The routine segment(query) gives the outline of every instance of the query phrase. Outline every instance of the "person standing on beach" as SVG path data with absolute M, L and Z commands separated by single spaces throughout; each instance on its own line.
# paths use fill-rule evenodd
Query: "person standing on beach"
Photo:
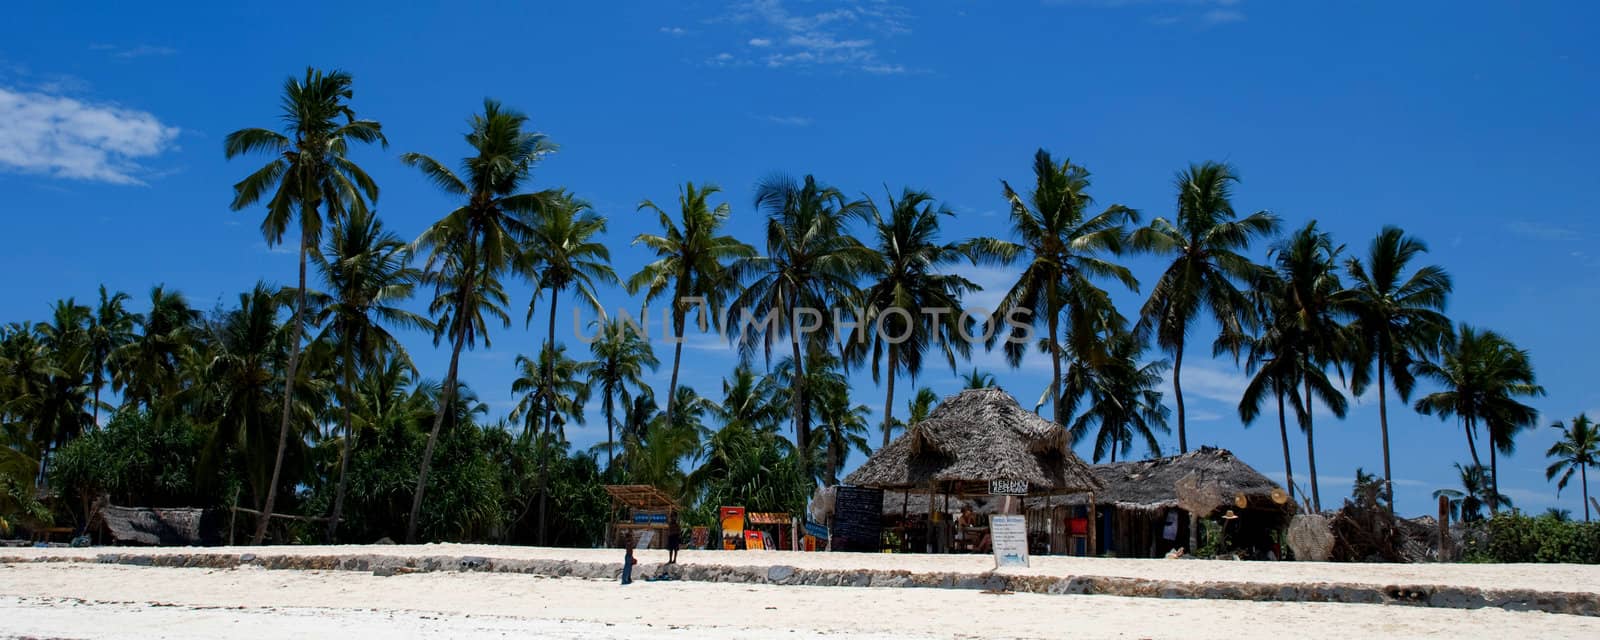
M 634 555 L 635 540 L 632 532 L 623 534 L 620 541 L 625 550 L 625 555 L 622 567 L 621 576 L 621 584 L 626 585 L 631 584 L 632 580 L 631 576 L 633 567 L 636 563 Z
M 676 564 L 678 551 L 682 541 L 681 539 L 682 533 L 678 518 L 678 513 L 674 510 L 669 512 L 667 526 L 667 538 L 666 545 L 669 552 L 669 559 L 668 564 Z

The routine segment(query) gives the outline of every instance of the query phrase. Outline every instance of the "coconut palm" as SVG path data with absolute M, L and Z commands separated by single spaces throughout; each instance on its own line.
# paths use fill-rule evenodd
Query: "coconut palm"
M 940 398 L 930 387 L 920 387 L 908 402 L 908 416 L 907 425 L 915 425 L 927 419 L 940 402 Z
M 1192 165 L 1176 177 L 1177 205 L 1174 219 L 1157 218 L 1130 236 L 1131 247 L 1172 260 L 1155 284 L 1140 312 L 1139 333 L 1154 335 L 1156 344 L 1172 355 L 1172 378 L 1180 452 L 1187 452 L 1186 414 L 1181 377 L 1186 339 L 1193 320 L 1208 310 L 1224 334 L 1242 334 L 1244 330 L 1242 316 L 1250 311 L 1250 304 L 1235 283 L 1251 281 L 1261 269 L 1244 255 L 1254 240 L 1277 233 L 1279 218 L 1263 210 L 1239 219 L 1231 201 L 1233 186 L 1239 178 L 1231 166 L 1215 161 Z
M 780 391 L 774 378 L 757 373 L 748 363 L 740 362 L 730 376 L 723 379 L 723 402 L 711 408 L 711 414 L 724 428 L 735 427 L 761 432 L 776 432 L 784 416 L 785 410 L 778 398 Z
M 1459 521 L 1468 522 L 1482 520 L 1481 508 L 1486 504 L 1513 507 L 1511 499 L 1495 491 L 1488 480 L 1484 467 L 1477 464 L 1465 467 L 1456 462 L 1454 466 L 1458 472 L 1462 489 L 1438 489 L 1432 494 L 1435 499 L 1442 497 L 1447 498 L 1450 517 Z
M 379 217 L 361 208 L 334 222 L 326 247 L 313 258 L 330 294 L 319 308 L 314 321 L 324 329 L 319 339 L 337 346 L 342 372 L 341 403 L 345 430 L 340 453 L 339 476 L 327 531 L 328 539 L 335 540 L 343 512 L 349 463 L 357 440 L 354 413 L 357 378 L 392 353 L 403 362 L 410 362 L 398 340 L 389 331 L 387 327 L 433 330 L 433 325 L 427 318 L 399 306 L 412 297 L 423 273 L 410 265 L 412 249 L 398 236 L 385 230 Z
M 1352 284 L 1339 295 L 1338 305 L 1351 319 L 1350 331 L 1359 344 L 1357 363 L 1352 372 L 1351 391 L 1359 396 L 1373 382 L 1369 365 L 1375 363 L 1384 467 L 1383 472 L 1386 502 L 1393 510 L 1393 492 L 1387 418 L 1387 386 L 1392 383 L 1401 400 L 1408 402 L 1414 385 L 1413 364 L 1425 356 L 1436 352 L 1442 337 L 1450 332 L 1450 322 L 1442 313 L 1452 285 L 1449 275 L 1439 266 L 1424 266 L 1407 276 L 1406 272 L 1412 260 L 1428 250 L 1426 244 L 1397 227 L 1386 226 L 1371 243 L 1365 264 L 1353 256 L 1344 263 Z
M 642 201 L 637 209 L 656 212 L 662 230 L 661 234 L 639 234 L 632 243 L 646 246 L 658 257 L 627 280 L 626 286 L 630 295 L 644 290 L 646 303 L 670 292 L 674 352 L 668 391 L 667 419 L 672 421 L 684 339 L 685 321 L 694 298 L 703 302 L 699 319 L 702 333 L 714 314 L 707 310 L 720 308 L 739 283 L 738 265 L 755 255 L 755 249 L 730 235 L 719 235 L 732 212 L 727 202 L 711 206 L 708 199 L 721 191 L 718 187 L 709 184 L 697 189 L 692 181 L 681 188 L 678 200 L 680 218 L 676 221 L 651 200 Z
M 1315 459 L 1314 416 L 1313 401 L 1319 401 L 1336 417 L 1342 418 L 1347 414 L 1348 402 L 1342 392 L 1327 378 L 1327 367 L 1344 362 L 1350 351 L 1346 330 L 1336 320 L 1336 297 L 1341 288 L 1335 268 L 1342 247 L 1334 245 L 1331 236 L 1319 230 L 1315 221 L 1311 221 L 1273 249 L 1272 255 L 1282 286 L 1282 308 L 1277 312 L 1281 335 L 1278 339 L 1283 348 L 1294 350 L 1295 376 L 1301 385 L 1303 393 L 1297 412 L 1307 440 L 1307 461 L 1313 510 L 1320 511 L 1320 496 Z
M 906 188 L 897 201 L 892 194 L 886 195 L 888 215 L 872 204 L 868 206 L 876 250 L 863 266 L 868 283 L 862 294 L 862 318 L 846 345 L 846 361 L 871 355 L 870 369 L 875 382 L 886 376 L 882 439 L 883 446 L 888 446 L 895 423 L 893 412 L 895 381 L 902 370 L 914 379 L 922 371 L 925 354 L 933 348 L 954 374 L 957 353 L 966 358 L 970 353 L 970 343 L 962 337 L 961 295 L 980 289 L 977 285 L 946 270 L 973 255 L 968 245 L 938 242 L 940 219 L 955 216 L 947 206 L 935 207 L 931 194 Z
M 139 316 L 126 310 L 125 303 L 132 298 L 124 292 L 109 294 L 102 284 L 98 290 L 99 300 L 87 327 L 87 337 L 92 378 L 91 385 L 93 392 L 93 425 L 99 426 L 100 393 L 106 382 L 113 358 L 124 346 L 134 341 L 136 337 L 134 330 Z
M 112 389 L 122 395 L 123 405 L 156 410 L 159 404 L 177 393 L 180 383 L 180 366 L 193 350 L 194 334 L 201 315 L 190 306 L 182 294 L 159 285 L 150 289 L 149 311 L 134 317 L 139 331 L 134 340 L 118 349 L 114 357 L 117 362 L 111 378 Z
M 1586 470 L 1600 462 L 1600 428 L 1584 413 L 1570 420 L 1570 426 L 1558 420 L 1551 427 L 1561 432 L 1560 439 L 1546 451 L 1546 456 L 1555 460 L 1546 469 L 1547 480 L 1554 480 L 1559 474 L 1558 493 L 1565 488 L 1576 470 L 1580 476 L 1585 522 L 1590 522 L 1590 503 Z
M 823 463 L 822 475 L 827 486 L 838 485 L 838 471 L 853 450 L 867 456 L 872 450 L 866 440 L 870 410 L 865 404 L 851 404 L 848 384 L 841 375 L 834 373 L 837 379 L 817 384 L 817 405 L 816 446 L 820 450 Z
M 297 219 L 299 228 L 298 289 L 292 320 L 293 328 L 285 384 L 296 383 L 306 305 L 307 259 L 317 248 L 324 225 L 324 213 L 332 218 L 362 207 L 378 198 L 378 187 L 360 166 L 346 156 L 351 141 L 388 145 L 378 121 L 357 119 L 348 102 L 353 96 L 351 75 L 341 71 L 325 72 L 308 67 L 302 80 L 291 77 L 285 82 L 282 103 L 283 132 L 258 127 L 237 130 L 225 137 L 226 158 L 257 153 L 268 154 L 271 161 L 234 185 L 233 211 L 239 211 L 265 199 L 268 212 L 260 227 L 269 247 L 280 243 L 292 222 Z M 279 473 L 288 439 L 293 388 L 285 388 L 274 474 Z M 252 544 L 259 544 L 264 537 L 276 497 L 274 481 L 260 514 Z
M 48 359 L 48 382 L 35 394 L 30 419 L 33 442 L 40 443 L 40 481 L 44 479 L 51 451 L 64 445 L 81 434 L 92 424 L 90 379 L 93 366 L 89 340 L 89 328 L 93 310 L 69 298 L 53 304 L 51 320 L 33 325 L 38 341 Z
M 550 293 L 546 349 L 554 349 L 558 298 L 562 293 L 570 291 L 578 302 L 598 313 L 604 313 L 595 291 L 599 285 L 617 284 L 617 277 L 609 262 L 609 250 L 598 238 L 606 229 L 606 219 L 594 211 L 589 204 L 566 192 L 552 200 L 530 227 L 521 258 L 521 264 L 535 284 L 535 290 L 547 289 Z M 543 545 L 547 529 L 546 510 L 548 478 L 546 461 L 541 456 L 538 541 Z M 546 430 L 554 420 L 556 398 L 546 395 L 546 417 Z M 529 320 L 534 312 L 534 303 L 530 303 Z
M 753 277 L 729 307 L 730 318 L 741 318 L 737 339 L 745 356 L 751 355 L 759 344 L 770 361 L 773 342 L 788 336 L 792 360 L 799 370 L 790 379 L 791 406 L 797 447 L 805 467 L 811 452 L 809 398 L 801 353 L 809 351 L 811 343 L 824 342 L 822 315 L 838 301 L 857 298 L 856 280 L 871 254 L 857 239 L 844 232 L 847 219 L 867 215 L 868 202 L 848 200 L 840 191 L 817 182 L 810 174 L 798 182 L 787 176 L 771 176 L 756 185 L 755 207 L 766 214 L 766 255 L 744 259 L 739 269 Z M 751 319 L 762 323 L 751 331 Z
M 614 462 L 616 422 L 615 415 L 615 401 L 619 398 L 625 408 L 632 398 L 628 389 L 641 390 L 646 386 L 642 378 L 645 367 L 653 371 L 660 365 L 646 337 L 635 331 L 622 319 L 613 319 L 601 325 L 599 333 L 590 345 L 591 354 L 594 359 L 580 365 L 580 373 L 587 377 L 589 386 L 598 385 L 601 392 L 607 431 L 607 469 L 610 470 Z
M 1489 486 L 1492 494 L 1498 495 L 1496 452 L 1513 453 L 1515 432 L 1537 421 L 1537 411 L 1519 401 L 1520 398 L 1543 396 L 1544 388 L 1538 385 L 1529 355 L 1498 333 L 1461 324 L 1452 339 L 1443 345 L 1437 361 L 1424 361 L 1415 365 L 1415 375 L 1433 381 L 1443 389 L 1418 399 L 1414 406 L 1423 415 L 1438 415 L 1441 420 L 1456 418 L 1463 429 L 1475 467 L 1482 467 L 1476 445 L 1479 425 L 1487 428 L 1490 444 Z M 1490 512 L 1498 512 L 1499 502 L 1489 501 Z
M 1111 278 L 1136 291 L 1138 283 L 1130 270 L 1105 258 L 1122 253 L 1125 236 L 1124 224 L 1137 222 L 1137 211 L 1115 204 L 1096 214 L 1091 213 L 1090 178 L 1089 170 L 1065 160 L 1057 165 L 1048 152 L 1040 148 L 1034 158 L 1035 189 L 1024 198 L 1002 179 L 1003 194 L 1009 206 L 1013 233 L 1020 242 L 982 241 L 984 252 L 1010 261 L 1021 257 L 1028 261 L 990 320 L 990 327 L 1008 327 L 1003 331 L 995 331 L 988 346 L 1003 338 L 1007 360 L 1014 367 L 1020 365 L 1032 327 L 1042 322 L 1046 325 L 1052 370 L 1048 396 L 1056 423 L 1065 423 L 1070 417 L 1064 413 L 1061 390 L 1063 349 L 1055 341 L 1060 334 L 1061 313 L 1070 307 L 1101 309 L 1109 306 L 1109 296 L 1093 282 L 1098 278 Z
M 1293 476 L 1285 406 L 1287 396 L 1299 420 L 1303 407 L 1298 385 L 1301 362 L 1293 339 L 1296 334 L 1287 296 L 1287 286 L 1275 271 L 1257 275 L 1248 293 L 1253 309 L 1256 333 L 1245 336 L 1234 336 L 1243 343 L 1237 346 L 1222 345 L 1228 349 L 1247 349 L 1246 370 L 1251 376 L 1238 404 L 1238 413 L 1245 426 L 1249 427 L 1260 415 L 1262 405 L 1269 396 L 1276 402 L 1279 430 L 1289 497 L 1292 503 L 1296 489 Z
M 522 440 L 529 442 L 544 440 L 566 441 L 564 426 L 569 423 L 583 424 L 585 409 L 594 381 L 583 377 L 585 370 L 591 368 L 593 363 L 576 361 L 567 355 L 565 344 L 541 350 L 538 360 L 519 354 L 515 361 L 517 376 L 512 383 L 512 392 L 521 396 L 510 415 L 510 421 L 522 423 Z
M 520 257 L 519 242 L 530 233 L 528 218 L 543 211 L 559 195 L 554 191 L 526 192 L 522 190 L 538 160 L 555 149 L 543 134 L 525 130 L 528 117 L 486 99 L 483 113 L 472 117 L 466 140 L 474 153 L 461 161 L 461 176 L 430 156 L 417 153 L 404 154 L 401 161 L 422 171 L 438 188 L 465 201 L 428 228 L 415 244 L 430 253 L 425 267 L 442 297 L 436 297 L 432 310 L 455 321 L 440 324 L 435 341 L 446 335 L 451 339 L 451 358 L 422 465 L 408 523 L 407 541 L 413 541 L 437 435 L 456 388 L 460 351 L 478 336 L 488 344 L 487 326 L 472 319 L 481 319 L 485 310 L 509 325 L 500 278 Z
M 1137 437 L 1154 458 L 1161 455 L 1156 433 L 1168 433 L 1167 420 L 1171 413 L 1163 403 L 1160 389 L 1168 363 L 1164 360 L 1140 364 L 1138 360 L 1145 348 L 1136 336 L 1126 332 L 1114 332 L 1102 338 L 1097 354 L 1075 354 L 1064 385 L 1065 398 L 1063 402 L 1070 414 L 1080 402 L 1087 401 L 1083 411 L 1068 426 L 1073 446 L 1092 435 L 1094 440 L 1093 461 L 1098 462 L 1109 454 L 1109 462 L 1116 462 L 1119 451 L 1127 455 Z
M 961 376 L 963 384 L 963 388 L 968 390 L 975 389 L 994 388 L 998 386 L 996 378 L 993 374 L 975 368 L 968 373 Z

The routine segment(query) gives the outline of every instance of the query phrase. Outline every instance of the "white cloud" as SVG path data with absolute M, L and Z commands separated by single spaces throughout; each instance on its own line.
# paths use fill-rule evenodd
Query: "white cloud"
M 661 27 L 658 32 L 673 36 L 683 36 L 688 33 L 686 30 L 680 27 Z
M 1542 241 L 1574 241 L 1583 240 L 1585 236 L 1580 230 L 1567 226 L 1532 220 L 1518 220 L 1506 224 L 1505 228 L 1512 233 L 1530 239 Z
M 831 66 L 878 74 L 906 73 L 905 65 L 884 61 L 877 45 L 881 39 L 908 33 L 908 9 L 888 2 L 846 2 L 839 6 L 814 13 L 794 13 L 780 0 L 750 0 L 735 4 L 730 12 L 713 21 L 742 25 L 757 32 L 745 42 L 751 47 L 769 51 L 750 61 L 771 68 L 811 68 Z M 712 64 L 725 64 L 730 61 L 713 58 Z
M 148 173 L 137 161 L 156 156 L 172 148 L 180 129 L 163 124 L 155 115 L 110 104 L 96 104 L 58 95 L 18 91 L 0 87 L 0 168 L 64 178 L 122 184 L 144 184 L 138 176 Z
M 177 50 L 170 47 L 145 44 L 141 44 L 129 47 L 123 47 L 107 44 L 94 44 L 90 46 L 91 50 L 108 52 L 112 56 L 119 59 L 128 60 L 144 57 L 170 56 L 176 54 Z
M 767 115 L 765 116 L 760 116 L 760 119 L 775 124 L 792 127 L 803 127 L 810 126 L 813 122 L 812 118 L 801 116 L 783 116 Z

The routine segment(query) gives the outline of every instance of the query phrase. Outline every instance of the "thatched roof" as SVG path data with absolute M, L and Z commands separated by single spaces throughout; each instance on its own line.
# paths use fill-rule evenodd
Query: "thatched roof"
M 117 542 L 161 546 L 190 546 L 220 543 L 218 528 L 220 515 L 216 511 L 197 508 L 137 508 L 106 505 L 102 507 L 99 514 Z
M 680 508 L 670 496 L 661 490 L 651 485 L 607 485 L 603 487 L 615 502 L 632 509 L 650 511 L 660 511 L 679 510 Z
M 1031 494 L 1057 494 L 1097 490 L 1101 487 L 1085 463 L 1073 453 L 1065 429 L 1022 408 L 1013 397 L 997 389 L 967 390 L 946 399 L 929 416 L 875 454 L 844 480 L 846 484 L 891 490 L 926 491 L 932 485 L 940 493 L 965 494 L 987 494 L 990 480 L 1026 480 Z
M 1176 507 L 1190 511 L 1202 517 L 1209 517 L 1225 509 L 1263 509 L 1292 513 L 1294 508 L 1279 485 L 1261 474 L 1226 449 L 1203 447 L 1185 454 L 1147 460 L 1095 465 L 1092 472 L 1107 487 L 1095 495 L 1098 503 L 1123 509 L 1153 511 Z M 1085 504 L 1087 496 L 1069 496 L 1060 502 L 1064 504 Z

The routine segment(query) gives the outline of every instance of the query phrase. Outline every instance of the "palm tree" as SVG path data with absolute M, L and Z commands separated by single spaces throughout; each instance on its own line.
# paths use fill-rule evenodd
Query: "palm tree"
M 630 403 L 629 387 L 640 391 L 646 386 L 642 378 L 643 370 L 647 367 L 653 371 L 659 366 L 659 361 L 645 336 L 633 330 L 622 319 L 614 319 L 603 324 L 595 341 L 589 345 L 594 360 L 582 364 L 579 371 L 588 378 L 589 385 L 598 384 L 602 393 L 607 432 L 607 471 L 614 465 L 616 420 L 614 399 L 620 398 L 624 408 Z
M 605 232 L 606 220 L 592 209 L 589 204 L 566 192 L 552 200 L 530 228 L 521 262 L 535 284 L 535 290 L 548 289 L 550 294 L 548 331 L 545 349 L 554 349 L 558 296 L 569 289 L 579 301 L 598 313 L 603 313 L 595 291 L 598 285 L 615 284 L 618 278 L 609 263 L 609 249 L 596 238 Z M 538 542 L 544 545 L 547 528 L 546 511 L 548 478 L 546 461 L 541 457 Z M 555 413 L 555 397 L 546 396 L 547 430 Z M 535 309 L 530 302 L 529 319 Z
M 306 302 L 307 258 L 318 246 L 323 227 L 323 206 L 331 218 L 366 206 L 365 200 L 376 201 L 379 192 L 376 183 L 346 154 L 351 141 L 388 145 L 378 122 L 357 119 L 348 102 L 353 96 L 351 75 L 341 71 L 325 72 L 307 67 L 303 81 L 291 77 L 285 82 L 282 106 L 285 125 L 282 133 L 263 127 L 236 130 L 225 138 L 226 158 L 255 153 L 269 154 L 271 161 L 234 185 L 233 211 L 239 211 L 267 198 L 268 213 L 260 228 L 269 246 L 279 244 L 295 216 L 299 216 L 298 291 L 292 322 L 293 327 L 285 385 L 293 385 L 296 380 Z M 274 476 L 278 475 L 288 441 L 292 387 L 285 387 Z M 276 481 L 272 482 L 251 544 L 260 544 L 265 535 L 276 497 Z
M 583 412 L 593 386 L 593 380 L 581 377 L 594 363 L 576 361 L 567 355 L 565 344 L 541 350 L 538 360 L 519 354 L 514 362 L 518 374 L 512 383 L 512 392 L 522 397 L 511 411 L 510 421 L 522 423 L 522 440 L 529 442 L 539 442 L 545 440 L 566 441 L 564 426 L 569 423 L 583 424 L 584 420 Z
M 338 481 L 327 531 L 329 540 L 336 540 L 338 525 L 342 518 L 349 462 L 357 440 L 354 413 L 356 381 L 361 372 L 376 366 L 386 354 L 392 353 L 409 364 L 403 348 L 385 326 L 433 330 L 433 324 L 424 317 L 398 306 L 411 298 L 422 276 L 421 271 L 410 266 L 411 248 L 398 236 L 387 231 L 376 215 L 360 209 L 335 222 L 326 247 L 314 256 L 315 263 L 332 295 L 317 311 L 315 323 L 325 328 L 319 338 L 337 346 L 343 371 L 342 403 L 345 432 L 341 450 Z
M 797 326 L 801 313 L 813 313 L 820 326 L 822 312 L 835 302 L 858 297 L 855 282 L 871 254 L 857 239 L 844 233 L 847 219 L 866 215 L 868 202 L 847 200 L 839 190 L 818 183 L 810 174 L 799 182 L 787 176 L 772 176 L 757 184 L 755 206 L 766 214 L 766 255 L 747 258 L 739 268 L 754 277 L 729 307 L 730 318 L 738 314 L 744 326 L 753 318 L 766 319 L 753 333 L 741 326 L 738 338 L 742 351 L 748 356 L 759 343 L 770 360 L 772 343 L 785 336 L 789 338 L 792 360 L 798 368 L 791 380 L 791 405 L 797 449 L 805 467 L 811 452 L 809 399 L 801 354 L 809 351 L 812 342 L 823 342 L 815 327 Z
M 761 432 L 776 432 L 784 416 L 784 408 L 778 398 L 780 392 L 775 378 L 757 373 L 748 363 L 740 362 L 730 376 L 723 379 L 723 402 L 711 408 L 711 414 L 724 428 L 731 427 L 743 428 Z
M 963 384 L 963 389 L 967 390 L 993 388 L 998 387 L 997 380 L 993 374 L 975 368 L 968 373 L 961 376 Z
M 1094 439 L 1093 460 L 1098 462 L 1109 454 L 1109 462 L 1116 462 L 1119 450 L 1125 454 L 1131 449 L 1135 438 L 1140 439 L 1154 458 L 1161 455 L 1155 432 L 1169 433 L 1167 422 L 1170 412 L 1163 403 L 1160 388 L 1168 363 L 1164 360 L 1140 364 L 1138 360 L 1145 347 L 1135 335 L 1125 332 L 1115 332 L 1104 337 L 1097 354 L 1076 354 L 1067 374 L 1064 403 L 1070 415 L 1080 400 L 1087 399 L 1086 409 L 1069 424 L 1070 439 L 1074 446 L 1092 434 Z
M 1587 469 L 1600 462 L 1600 428 L 1583 413 L 1570 421 L 1570 426 L 1557 420 L 1551 427 L 1561 432 L 1560 439 L 1547 450 L 1546 456 L 1555 460 L 1546 469 L 1547 480 L 1554 480 L 1559 474 L 1558 493 L 1565 488 L 1571 479 L 1575 470 L 1579 473 L 1584 509 L 1585 522 L 1590 522 L 1590 511 L 1587 475 Z
M 87 327 L 87 337 L 92 369 L 93 409 L 93 424 L 99 426 L 100 393 L 105 384 L 112 358 L 127 344 L 133 342 L 136 337 L 134 329 L 139 316 L 126 311 L 125 303 L 132 298 L 122 291 L 110 295 L 102 284 L 99 288 L 99 301 Z
M 33 326 L 47 359 L 48 381 L 34 396 L 35 403 L 31 413 L 32 439 L 42 446 L 38 457 L 40 483 L 44 481 L 50 453 L 80 435 L 92 422 L 93 418 L 88 409 L 90 402 L 91 357 L 88 331 L 93 311 L 69 298 L 53 304 L 51 320 Z
M 1447 498 L 1451 518 L 1464 522 L 1470 522 L 1482 519 L 1481 509 L 1484 504 L 1495 505 L 1513 506 L 1511 499 L 1495 491 L 1487 479 L 1484 466 L 1475 464 L 1464 468 L 1459 462 L 1453 465 L 1458 471 L 1462 490 L 1444 489 L 1434 491 L 1432 496 L 1436 499 L 1443 497 Z
M 1048 395 L 1056 423 L 1064 423 L 1069 417 L 1063 410 L 1061 386 L 1063 349 L 1056 343 L 1062 312 L 1069 307 L 1100 309 L 1110 305 L 1106 293 L 1095 285 L 1092 279 L 1110 277 L 1136 291 L 1138 284 L 1131 271 L 1102 257 L 1121 253 L 1125 238 L 1124 224 L 1137 222 L 1137 211 L 1114 204 L 1098 214 L 1090 214 L 1089 170 L 1065 160 L 1058 166 L 1047 151 L 1039 149 L 1034 160 L 1035 188 L 1025 199 L 1002 179 L 1003 194 L 1009 205 L 1013 232 L 1021 242 L 982 241 L 984 252 L 1008 260 L 1026 255 L 1028 262 L 990 320 L 990 327 L 1009 326 L 1009 331 L 996 331 L 990 339 L 990 346 L 1004 334 L 1006 359 L 1014 367 L 1020 364 L 1031 328 L 1044 321 L 1049 335 L 1048 344 L 1053 369 Z M 1018 324 L 1003 324 L 1016 319 Z
M 486 327 L 481 321 L 483 312 L 498 316 L 509 327 L 499 277 L 520 258 L 519 241 L 531 232 L 527 218 L 544 210 L 557 194 L 550 191 L 527 193 L 521 191 L 538 160 L 555 149 L 542 134 L 524 130 L 528 117 L 485 99 L 484 112 L 470 119 L 471 129 L 465 139 L 475 154 L 461 160 L 462 177 L 428 155 L 404 153 L 402 161 L 421 170 L 439 189 L 466 201 L 429 227 L 417 241 L 417 247 L 431 251 L 426 266 L 442 297 L 436 297 L 432 311 L 457 321 L 440 324 L 439 329 L 450 336 L 452 354 L 418 480 L 409 519 L 407 541 L 413 541 L 437 435 L 455 391 L 460 351 L 479 334 L 488 345 Z
M 880 362 L 886 355 L 887 365 L 882 370 L 887 379 L 882 428 L 882 446 L 888 446 L 894 426 L 893 406 L 896 377 L 902 370 L 914 379 L 922 371 L 924 354 L 935 347 L 954 373 L 957 353 L 965 357 L 970 353 L 970 343 L 961 336 L 961 295 L 981 288 L 962 277 L 943 271 L 973 255 L 968 246 L 937 241 L 941 218 L 955 216 L 947 206 L 934 207 L 932 195 L 906 188 L 898 201 L 890 193 L 887 197 L 889 214 L 886 218 L 877 206 L 868 206 L 877 248 L 863 267 L 870 283 L 862 293 L 863 315 L 846 348 L 847 361 L 865 356 L 865 350 L 871 353 L 871 371 L 876 383 L 880 378 Z M 930 315 L 924 311 L 943 312 Z
M 823 478 L 828 486 L 838 485 L 838 471 L 853 450 L 867 456 L 871 450 L 865 438 L 870 410 L 865 404 L 851 404 L 848 384 L 841 375 L 835 373 L 837 381 L 817 385 L 817 448 L 821 450 L 824 463 Z
M 1292 341 L 1296 334 L 1288 298 L 1288 288 L 1276 272 L 1270 271 L 1257 275 L 1248 294 L 1255 309 L 1252 313 L 1258 333 L 1246 336 L 1235 336 L 1242 344 L 1232 349 L 1247 348 L 1246 371 L 1252 375 L 1238 404 L 1238 414 L 1247 428 L 1260 416 L 1262 404 L 1269 395 L 1276 401 L 1280 437 L 1290 502 L 1294 499 L 1296 488 L 1293 476 L 1285 406 L 1286 395 L 1300 420 L 1303 405 L 1298 387 L 1301 360 Z
M 1450 333 L 1450 321 L 1441 313 L 1452 288 L 1450 276 L 1439 266 L 1424 266 L 1407 277 L 1405 273 L 1412 260 L 1428 250 L 1426 244 L 1397 227 L 1386 226 L 1371 243 L 1366 264 L 1353 257 L 1345 262 L 1352 286 L 1339 294 L 1339 306 L 1353 319 L 1349 329 L 1361 345 L 1351 379 L 1351 391 L 1360 396 L 1371 382 L 1368 364 L 1375 362 L 1384 467 L 1384 492 L 1392 513 L 1393 495 L 1387 416 L 1387 386 L 1391 382 L 1402 401 L 1408 401 L 1415 382 L 1411 367 L 1423 356 L 1435 353 L 1442 337 Z
M 200 314 L 190 306 L 182 294 L 159 285 L 150 290 L 149 312 L 134 317 L 139 330 L 133 341 L 119 348 L 115 356 L 118 365 L 112 372 L 112 389 L 122 395 L 124 406 L 142 406 L 148 410 L 156 410 L 158 405 L 177 393 L 180 383 L 180 366 L 193 350 L 193 339 Z
M 1300 405 L 1296 409 L 1307 440 L 1308 465 L 1313 510 L 1320 511 L 1320 496 L 1315 457 L 1312 401 L 1318 400 L 1337 417 L 1344 418 L 1349 404 L 1344 395 L 1327 377 L 1326 368 L 1344 361 L 1350 351 L 1345 328 L 1338 324 L 1335 317 L 1337 295 L 1341 288 L 1334 265 L 1342 248 L 1334 245 L 1330 236 L 1318 230 L 1314 220 L 1293 234 L 1272 251 L 1282 288 L 1282 308 L 1277 313 L 1281 335 L 1277 340 L 1282 348 L 1294 350 L 1295 376 L 1303 388 Z
M 1442 419 L 1457 418 L 1462 426 L 1475 467 L 1483 467 L 1476 448 L 1477 430 L 1480 424 L 1488 428 L 1490 441 L 1490 491 L 1498 496 L 1496 451 L 1510 453 L 1514 451 L 1514 434 L 1519 429 L 1533 424 L 1538 415 L 1535 409 L 1520 402 L 1519 398 L 1545 395 L 1543 387 L 1538 385 L 1528 354 L 1494 331 L 1482 330 L 1461 324 L 1450 341 L 1444 344 L 1437 361 L 1424 361 L 1414 366 L 1416 376 L 1432 380 L 1443 389 L 1416 400 L 1415 409 L 1425 415 L 1437 415 Z M 1491 512 L 1497 512 L 1500 504 L 1491 500 L 1489 504 Z
M 739 281 L 738 265 L 755 255 L 755 249 L 730 235 L 718 235 L 729 218 L 731 210 L 727 202 L 711 207 L 707 200 L 721 190 L 710 184 L 699 189 L 691 182 L 683 185 L 679 195 L 679 220 L 675 221 L 650 199 L 642 201 L 637 209 L 655 211 L 663 234 L 639 234 L 632 243 L 646 246 L 658 257 L 627 280 L 626 286 L 630 295 L 645 290 L 645 304 L 670 291 L 674 355 L 668 391 L 667 420 L 672 420 L 684 339 L 685 320 L 692 300 L 698 297 L 703 303 L 700 317 L 701 331 L 705 331 L 710 314 L 707 309 L 721 308 L 723 300 L 735 289 Z
M 1172 355 L 1172 377 L 1180 452 L 1187 452 L 1186 409 L 1180 380 L 1187 334 L 1195 318 L 1208 310 L 1224 334 L 1243 334 L 1241 315 L 1250 311 L 1246 297 L 1234 284 L 1251 281 L 1261 269 L 1243 254 L 1255 239 L 1277 234 L 1279 219 L 1264 210 L 1238 219 L 1231 201 L 1232 187 L 1240 180 L 1230 165 L 1214 162 L 1193 164 L 1176 177 L 1177 206 L 1174 220 L 1157 218 L 1131 235 L 1132 247 L 1172 259 L 1141 309 L 1138 330 L 1141 334 L 1154 334 L 1157 344 Z
M 921 386 L 916 392 L 908 403 L 908 418 L 906 425 L 915 425 L 927 419 L 939 403 L 941 398 L 930 388 Z

